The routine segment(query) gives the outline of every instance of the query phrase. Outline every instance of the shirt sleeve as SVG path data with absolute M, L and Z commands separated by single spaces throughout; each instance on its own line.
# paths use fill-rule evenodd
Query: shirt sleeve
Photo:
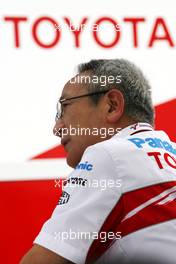
M 109 152 L 99 144 L 87 148 L 80 162 L 68 178 L 61 197 L 51 217 L 43 226 L 40 232 L 34 241 L 34 243 L 42 246 L 75 263 L 81 264 L 85 263 L 86 257 L 89 249 L 94 239 L 99 239 L 99 232 L 104 222 L 118 201 L 121 195 L 121 184 L 112 158 Z

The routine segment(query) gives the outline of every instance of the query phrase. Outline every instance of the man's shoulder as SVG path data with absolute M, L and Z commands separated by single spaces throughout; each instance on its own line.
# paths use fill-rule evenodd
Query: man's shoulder
M 138 133 L 138 134 L 122 136 L 119 134 L 114 135 L 114 136 L 109 139 L 100 142 L 95 144 L 88 147 L 85 152 L 93 153 L 95 154 L 96 153 L 100 155 L 104 153 L 108 153 L 113 157 L 119 157 L 123 158 L 123 156 L 127 153 L 129 154 L 130 152 L 139 151 L 146 151 L 149 149 L 161 149 L 165 150 L 172 151 L 172 153 L 176 154 L 175 146 L 176 146 L 174 142 L 170 141 L 170 140 L 167 134 L 163 131 L 151 130 L 153 131 Z
M 98 156 L 101 157 L 103 156 L 110 155 L 112 159 L 113 157 L 112 153 L 116 155 L 120 155 L 121 151 L 129 151 L 134 148 L 132 144 L 126 139 L 128 138 L 121 138 L 116 135 L 111 138 L 97 143 L 88 147 L 85 152 L 84 155 L 86 154 L 95 155 L 97 154 L 97 158 Z

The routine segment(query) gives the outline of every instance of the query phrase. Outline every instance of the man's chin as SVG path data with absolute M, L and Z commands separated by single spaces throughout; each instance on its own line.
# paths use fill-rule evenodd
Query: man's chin
M 66 159 L 67 163 L 70 167 L 75 168 L 79 163 L 80 162 L 83 155 L 87 147 L 80 147 L 79 149 L 75 146 L 74 148 L 73 144 L 71 145 L 69 145 L 67 149 L 65 149 L 67 154 Z
M 81 159 L 75 159 L 76 153 L 73 157 L 73 155 L 69 155 L 69 153 L 67 153 L 67 155 L 66 159 L 67 163 L 70 167 L 75 168 L 78 164 L 80 160 Z

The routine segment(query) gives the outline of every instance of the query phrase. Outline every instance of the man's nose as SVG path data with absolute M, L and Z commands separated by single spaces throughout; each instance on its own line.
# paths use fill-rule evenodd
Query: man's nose
M 65 126 L 63 120 L 62 119 L 58 119 L 55 124 L 54 128 L 53 129 L 53 134 L 56 136 L 62 137 L 62 130 Z

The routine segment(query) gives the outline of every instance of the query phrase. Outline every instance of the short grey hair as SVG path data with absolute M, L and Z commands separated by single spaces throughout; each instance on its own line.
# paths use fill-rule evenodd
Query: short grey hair
M 136 65 L 129 61 L 124 59 L 102 59 L 98 60 L 92 60 L 86 63 L 80 64 L 78 67 L 78 74 L 88 71 L 89 76 L 98 76 L 99 78 L 102 76 L 114 76 L 114 79 L 120 75 L 121 83 L 107 83 L 105 87 L 100 85 L 99 83 L 88 84 L 87 88 L 89 92 L 99 91 L 104 90 L 115 88 L 121 91 L 124 97 L 125 105 L 125 114 L 135 120 L 139 122 L 145 122 L 149 123 L 153 125 L 154 119 L 154 108 L 152 103 L 151 94 L 151 88 L 148 81 L 144 76 L 142 72 Z M 101 95 L 99 96 L 92 96 L 91 98 L 94 103 L 97 104 L 99 99 Z

